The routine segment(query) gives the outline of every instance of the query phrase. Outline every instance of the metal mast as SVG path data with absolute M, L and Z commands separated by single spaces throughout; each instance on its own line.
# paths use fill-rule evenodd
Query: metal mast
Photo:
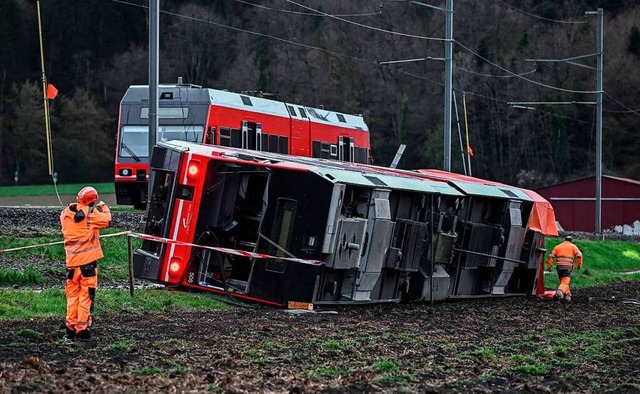
M 451 107 L 452 99 L 452 68 L 453 46 L 453 0 L 446 0 L 446 11 L 445 54 L 445 87 L 444 118 L 444 157 L 443 170 L 450 172 L 451 170 L 451 121 L 452 111 Z
M 591 11 L 586 13 L 588 15 L 597 15 L 597 70 L 596 103 L 596 189 L 595 218 L 595 233 L 600 235 L 602 230 L 601 221 L 601 209 L 602 187 L 602 113 L 603 91 L 603 9 L 599 7 L 596 12 Z
M 156 144 L 156 138 L 158 126 L 158 82 L 159 74 L 158 70 L 159 36 L 159 4 L 158 0 L 150 0 L 149 7 L 149 137 L 148 156 L 149 164 L 151 164 L 151 157 L 154 145 Z M 147 202 L 150 198 L 151 194 L 151 179 L 149 179 L 148 187 Z M 150 174 L 151 166 L 149 165 L 149 176 Z

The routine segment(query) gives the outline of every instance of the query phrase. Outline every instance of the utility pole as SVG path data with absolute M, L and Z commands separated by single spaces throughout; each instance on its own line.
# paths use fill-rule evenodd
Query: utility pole
M 149 142 L 148 146 L 149 178 L 148 185 L 147 202 L 150 200 L 152 183 L 150 175 L 151 171 L 151 159 L 153 148 L 156 143 L 156 138 L 158 126 L 158 82 L 159 74 L 158 70 L 159 44 L 159 0 L 150 0 L 149 5 Z
M 451 172 L 451 121 L 452 85 L 452 77 L 453 69 L 452 65 L 453 49 L 453 0 L 446 0 L 446 21 L 445 44 L 445 85 L 444 120 L 444 160 L 443 167 L 444 171 Z
M 601 209 L 602 187 L 602 113 L 603 91 L 603 8 L 598 8 L 596 12 L 592 11 L 586 12 L 586 15 L 597 15 L 597 64 L 596 109 L 596 184 L 595 229 L 595 234 L 601 234 L 602 230 L 601 223 Z
M 602 8 L 598 8 L 597 11 L 588 11 L 584 13 L 587 15 L 597 15 L 597 49 L 595 54 L 590 54 L 572 57 L 564 59 L 525 59 L 526 61 L 543 62 L 565 62 L 569 64 L 594 70 L 596 70 L 596 96 L 594 102 L 582 101 L 550 102 L 509 102 L 508 104 L 515 108 L 535 109 L 531 107 L 523 107 L 527 105 L 567 105 L 578 104 L 595 105 L 596 111 L 596 169 L 595 182 L 596 186 L 595 195 L 595 234 L 601 234 L 602 230 L 601 221 L 602 179 L 602 125 L 603 79 L 603 33 L 604 13 Z M 591 57 L 595 55 L 597 58 L 597 64 L 596 68 L 586 65 L 573 61 L 580 59 Z

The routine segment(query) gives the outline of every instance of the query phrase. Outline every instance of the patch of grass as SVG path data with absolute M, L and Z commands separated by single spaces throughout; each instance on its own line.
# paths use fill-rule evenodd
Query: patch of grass
M 118 350 L 129 351 L 136 341 L 134 340 L 121 340 L 116 342 L 115 342 L 108 345 L 104 347 L 104 350 L 110 351 L 113 350 Z
M 346 375 L 349 371 L 345 369 L 336 369 L 324 367 L 318 367 L 313 370 L 310 374 L 312 377 L 335 377 L 339 376 Z
M 7 270 L 3 268 L 0 268 L 0 286 L 21 285 L 25 285 L 30 284 L 39 285 L 44 283 L 44 277 L 37 271 L 33 267 L 29 266 L 26 270 L 22 271 L 14 270 Z
M 474 350 L 472 354 L 479 358 L 483 359 L 489 362 L 493 362 L 497 361 L 497 358 L 494 352 L 490 348 L 486 347 L 480 347 L 475 350 Z
M 627 275 L 622 272 L 626 272 L 640 270 L 640 243 L 619 241 L 603 241 L 575 240 L 574 242 L 580 249 L 584 257 L 583 269 L 579 271 L 575 270 L 571 283 L 572 288 L 595 286 L 622 280 L 631 280 L 640 281 L 640 274 Z M 558 285 L 558 279 L 554 272 L 545 276 L 545 287 L 555 289 Z M 546 248 L 548 252 L 545 257 L 545 261 L 552 249 L 564 239 L 558 238 L 546 238 Z
M 39 332 L 32 329 L 20 329 L 14 334 L 17 336 L 25 338 L 39 340 L 43 339 L 43 334 Z
M 228 309 L 228 305 L 218 300 L 221 297 L 205 293 L 193 293 L 173 292 L 161 290 L 139 290 L 135 292 L 135 296 L 131 297 L 127 290 L 103 290 L 97 289 L 95 311 L 96 315 L 107 313 L 128 313 L 139 314 L 150 311 L 174 311 L 199 309 L 212 310 Z M 59 316 L 64 316 L 66 308 L 66 300 L 63 289 L 39 292 L 28 290 L 0 290 L 0 320 L 37 318 Z
M 333 350 L 344 351 L 349 349 L 353 347 L 354 345 L 353 341 L 349 340 L 328 339 L 321 344 L 321 348 L 329 350 Z
M 392 360 L 380 360 L 382 361 L 377 361 L 372 365 L 372 369 L 375 371 L 390 373 L 398 370 L 398 365 Z
M 56 195 L 56 187 L 52 184 L 45 184 L 43 185 L 31 185 L 9 186 L 4 186 L 0 187 L 0 196 L 29 196 L 52 195 Z M 57 190 L 59 194 L 70 194 L 75 195 L 83 187 L 88 185 L 84 184 L 63 184 L 57 183 Z M 106 182 L 104 183 L 95 183 L 90 185 L 97 189 L 100 194 L 115 194 L 115 186 L 113 182 Z
M 169 376 L 181 375 L 186 374 L 187 370 L 186 366 L 182 363 L 173 361 L 167 361 L 166 364 L 166 370 Z
M 163 376 L 164 374 L 163 370 L 159 368 L 155 367 L 144 366 L 134 371 L 135 374 L 145 376 Z

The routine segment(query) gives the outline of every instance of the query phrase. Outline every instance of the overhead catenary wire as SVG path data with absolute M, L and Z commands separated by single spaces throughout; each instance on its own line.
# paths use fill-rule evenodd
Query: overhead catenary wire
M 552 19 L 544 17 L 525 11 L 514 6 L 502 0 L 495 0 L 521 13 L 531 17 L 549 22 L 564 24 L 584 24 L 589 22 L 587 20 L 581 21 L 574 21 L 560 20 Z
M 551 89 L 558 91 L 570 93 L 585 94 L 595 94 L 599 92 L 595 91 L 587 91 L 568 89 L 561 88 L 553 86 L 532 80 L 514 72 L 493 62 L 474 51 L 463 44 L 456 40 L 456 44 L 473 55 L 484 61 L 489 64 L 505 72 L 530 83 L 546 88 Z
M 316 50 L 336 56 L 374 65 L 380 65 L 378 61 L 369 60 L 319 47 L 290 40 L 279 37 L 227 25 L 195 17 L 187 16 L 182 14 L 160 10 L 161 13 L 181 18 L 209 24 L 219 27 L 266 38 L 271 39 L 288 44 L 302 47 L 308 49 Z M 538 82 L 524 77 L 527 73 L 519 74 L 514 72 L 496 64 L 478 54 L 461 43 L 454 40 L 459 46 L 481 59 L 514 77 L 519 78 L 531 83 L 550 89 L 566 92 L 584 94 L 593 94 L 598 92 L 592 91 L 584 91 L 565 89 L 556 87 Z M 143 8 L 148 8 L 147 6 L 136 4 L 123 0 L 110 0 L 113 2 Z M 410 73 L 399 71 L 412 76 L 443 86 L 443 84 L 433 80 Z M 438 38 L 422 36 L 416 36 L 408 35 L 418 39 L 445 41 L 445 38 Z M 405 34 L 381 29 L 379 31 L 400 35 Z M 377 29 L 366 25 L 356 24 L 366 27 Z M 352 21 L 344 20 L 349 23 Z M 297 3 L 287 0 L 295 4 Z
M 330 14 L 324 12 L 304 5 L 296 2 L 292 0 L 285 0 L 290 3 L 298 6 L 302 8 L 316 12 L 321 15 L 331 18 L 360 27 L 376 31 L 404 37 L 413 38 L 422 40 L 439 41 L 447 41 L 446 38 L 431 37 L 411 34 L 398 32 L 393 31 L 375 27 L 352 21 Z
M 195 17 L 188 16 L 177 13 L 161 10 L 160 12 L 164 14 L 180 18 L 196 21 L 239 32 L 271 39 L 287 44 L 301 47 L 307 49 L 315 50 L 339 57 L 373 65 L 380 66 L 379 61 L 370 60 L 330 50 L 324 48 L 253 31 L 235 27 Z M 462 44 L 456 41 L 456 43 L 473 54 L 500 69 L 506 72 L 511 76 L 517 78 L 536 84 L 541 83 L 522 77 L 530 72 L 520 73 L 515 73 L 503 67 L 496 65 L 479 55 Z M 438 86 L 445 86 L 442 82 L 397 68 L 393 68 L 395 72 L 414 78 L 429 82 Z M 570 120 L 581 123 L 592 124 L 594 121 L 586 121 L 568 116 L 537 109 L 538 112 L 558 118 Z M 472 96 L 483 98 L 489 100 L 506 104 L 511 101 L 488 96 L 468 90 L 464 90 L 465 93 Z M 580 93 L 597 93 L 594 91 L 575 91 L 554 87 L 549 85 L 541 84 L 542 86 L 560 91 Z M 124 0 L 111 0 L 112 2 L 142 8 L 148 8 L 148 6 L 137 4 Z M 470 72 L 469 70 L 454 66 L 455 68 L 466 72 Z M 461 93 L 464 91 L 462 89 L 454 89 Z M 628 133 L 627 131 L 618 131 L 622 133 Z M 384 65 L 386 68 L 390 65 Z M 606 126 L 605 129 L 611 129 Z M 507 75 L 501 77 L 507 77 Z
M 327 15 L 322 15 L 315 12 L 303 12 L 270 7 L 242 0 L 235 0 L 236 2 L 247 5 L 262 9 L 269 11 L 292 14 L 297 15 L 304 15 L 320 17 L 324 17 Z M 362 13 L 352 14 L 335 14 L 335 16 L 344 17 L 355 17 L 370 16 L 381 15 L 382 13 L 383 2 L 381 1 L 377 12 Z

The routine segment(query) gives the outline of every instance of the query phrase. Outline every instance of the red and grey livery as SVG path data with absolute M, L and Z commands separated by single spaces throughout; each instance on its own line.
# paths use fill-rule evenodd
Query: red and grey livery
M 235 297 L 280 306 L 293 302 L 323 304 L 442 300 L 450 298 L 535 294 L 544 256 L 544 237 L 556 231 L 549 204 L 532 192 L 510 186 L 438 171 L 408 171 L 323 159 L 299 157 L 178 141 L 170 141 L 156 145 L 151 162 L 152 194 L 147 212 L 145 233 L 150 236 L 134 254 L 134 272 L 136 277 L 170 285 L 230 294 Z M 229 249 L 247 253 L 228 253 Z
M 180 140 L 248 149 L 252 150 L 363 163 L 369 162 L 370 139 L 368 128 L 361 115 L 352 115 L 268 99 L 255 92 L 238 94 L 224 90 L 203 88 L 197 85 L 183 84 L 179 81 L 177 85 L 159 85 L 158 127 L 157 141 Z M 149 172 L 148 167 L 149 115 L 148 86 L 131 86 L 121 100 L 115 160 L 115 181 L 116 197 L 118 205 L 132 205 L 137 208 L 145 208 Z

